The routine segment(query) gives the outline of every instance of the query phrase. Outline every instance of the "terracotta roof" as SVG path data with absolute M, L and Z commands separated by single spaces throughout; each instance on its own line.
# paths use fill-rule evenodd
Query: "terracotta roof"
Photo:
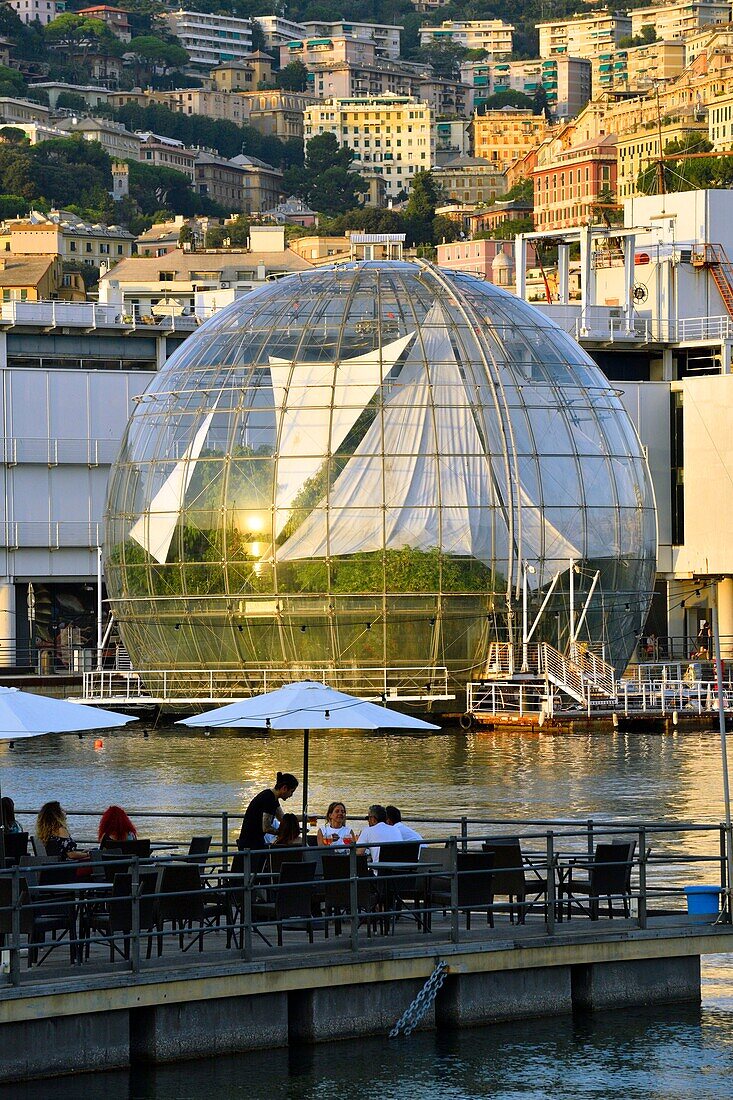
M 212 271 L 221 272 L 242 269 L 251 269 L 261 264 L 267 269 L 274 270 L 300 271 L 310 269 L 313 265 L 290 249 L 275 252 L 221 251 L 186 252 L 181 249 L 175 249 L 164 256 L 158 257 L 131 257 L 118 262 L 105 278 L 111 277 L 118 281 L 155 281 L 160 271 L 173 272 L 179 280 L 189 279 L 192 271 Z
M 38 284 L 55 262 L 56 256 L 17 254 L 7 254 L 1 258 L 4 262 L 0 270 L 0 287 L 37 286 Z

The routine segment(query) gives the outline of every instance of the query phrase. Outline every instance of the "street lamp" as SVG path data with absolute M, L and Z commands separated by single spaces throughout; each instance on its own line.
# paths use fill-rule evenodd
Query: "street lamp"
M 524 560 L 523 565 L 523 618 L 522 641 L 522 661 L 521 672 L 526 674 L 529 670 L 528 665 L 528 582 L 527 580 L 528 574 L 536 575 L 536 568 Z

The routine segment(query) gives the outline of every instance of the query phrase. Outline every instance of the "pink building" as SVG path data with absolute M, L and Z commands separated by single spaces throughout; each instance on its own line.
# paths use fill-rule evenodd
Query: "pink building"
M 449 269 L 468 272 L 500 286 L 514 287 L 515 278 L 514 240 L 505 241 L 489 239 L 459 241 L 448 244 L 438 244 L 437 249 L 437 265 Z M 527 245 L 529 267 L 536 264 L 534 247 L 529 241 Z
M 534 186 L 534 221 L 536 230 L 559 229 L 588 224 L 595 220 L 593 209 L 615 197 L 617 176 L 617 154 L 614 135 L 610 135 L 588 141 L 560 152 L 550 158 L 548 163 L 538 165 L 533 172 Z

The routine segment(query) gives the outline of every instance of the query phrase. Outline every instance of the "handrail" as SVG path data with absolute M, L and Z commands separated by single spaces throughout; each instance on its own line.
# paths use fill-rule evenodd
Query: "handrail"
M 610 698 L 616 698 L 615 668 L 600 656 L 578 641 L 571 643 L 570 650 L 570 659 L 579 669 L 582 675 L 588 682 L 590 687 L 601 692 Z
M 580 703 L 585 704 L 587 700 L 586 685 L 582 674 L 572 662 L 547 642 L 541 642 L 540 646 L 542 663 L 547 678 L 560 689 Z

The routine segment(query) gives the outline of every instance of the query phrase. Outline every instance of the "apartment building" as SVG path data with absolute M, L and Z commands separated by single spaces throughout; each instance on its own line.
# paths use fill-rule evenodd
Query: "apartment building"
M 292 40 L 302 38 L 307 33 L 303 24 L 288 19 L 280 15 L 264 15 L 255 17 L 264 34 L 266 49 L 277 57 L 280 46 Z
M 505 175 L 487 159 L 463 155 L 452 159 L 441 166 L 432 169 L 433 178 L 445 197 L 453 202 L 472 207 L 492 203 L 506 193 Z
M 651 27 L 655 31 L 657 40 L 684 38 L 689 34 L 712 25 L 729 23 L 731 15 L 731 4 L 720 0 L 680 0 L 680 2 L 662 3 L 636 9 L 629 12 L 631 19 L 631 32 L 633 36 L 641 35 L 644 27 Z
M 503 171 L 526 154 L 529 149 L 540 145 L 546 138 L 551 129 L 543 114 L 536 115 L 530 110 L 510 107 L 487 111 L 481 115 L 476 115 L 473 122 L 474 142 L 474 153 L 476 157 L 484 158 Z
M 324 66 L 328 67 L 344 63 L 373 65 L 377 58 L 375 42 L 373 40 L 358 38 L 352 35 L 341 35 L 332 37 L 304 38 L 294 39 L 281 46 L 279 52 L 281 68 L 294 61 L 299 61 L 312 71 L 316 71 Z
M 343 21 L 326 21 L 310 20 L 304 22 L 305 36 L 312 38 L 324 38 L 350 37 L 373 42 L 377 58 L 397 60 L 401 54 L 401 33 L 404 28 L 400 25 L 387 25 L 371 23 Z M 302 34 L 294 37 L 305 37 Z
M 18 16 L 23 23 L 30 24 L 37 22 L 43 26 L 47 25 L 65 10 L 65 3 L 54 0 L 7 0 L 8 5 Z
M 226 61 L 242 61 L 252 50 L 252 31 L 250 21 L 228 15 L 182 10 L 165 13 L 163 17 L 188 53 L 192 64 L 210 69 Z
M 305 141 L 317 134 L 333 133 L 341 145 L 348 145 L 355 152 L 354 169 L 368 172 L 385 180 L 387 198 L 396 198 L 408 190 L 411 177 L 417 171 L 431 169 L 434 159 L 431 107 L 411 97 L 386 95 L 377 97 L 329 100 L 310 107 L 305 112 Z
M 541 152 L 537 167 L 534 171 L 534 221 L 536 230 L 552 230 L 587 224 L 595 219 L 594 208 L 616 194 L 617 160 L 614 135 L 591 140 L 564 150 L 556 142 L 548 142 Z
M 118 226 L 86 223 L 70 211 L 52 210 L 46 214 L 34 210 L 26 217 L 7 220 L 0 225 L 0 253 L 58 256 L 65 260 L 75 260 L 98 267 L 103 262 L 109 266 L 131 255 L 134 239 L 130 232 Z
M 513 47 L 513 38 L 514 26 L 499 19 L 493 20 L 457 21 L 448 20 L 437 26 L 424 26 L 419 29 L 420 41 L 421 46 L 448 42 L 459 45 L 467 49 L 485 50 L 492 58 L 512 53 Z
M 141 162 L 152 166 L 168 168 L 183 173 L 193 182 L 195 177 L 195 169 L 197 150 L 186 147 L 183 142 L 149 132 L 138 132 L 137 136 L 141 139 L 139 158 Z
M 594 96 L 606 91 L 643 91 L 655 87 L 657 82 L 673 80 L 683 72 L 686 62 L 685 42 L 678 40 L 670 40 L 603 52 L 592 59 L 592 84 Z
M 631 17 L 618 12 L 598 11 L 587 15 L 581 14 L 565 19 L 544 21 L 536 24 L 539 34 L 539 56 L 544 59 L 559 54 L 575 57 L 591 58 L 602 52 L 615 49 L 621 39 L 631 34 Z
M 34 122 L 49 124 L 51 115 L 49 108 L 39 103 L 13 97 L 0 97 L 0 124 L 6 124 Z
M 471 124 L 462 119 L 442 119 L 434 121 L 435 165 L 441 166 L 456 158 L 468 155 L 471 148 Z
M 389 94 L 408 96 L 418 96 L 420 81 L 413 71 L 395 63 L 375 61 L 369 64 L 352 62 L 347 62 L 319 65 L 312 69 L 312 83 L 310 87 L 315 97 L 319 99 L 371 97 Z
M 708 112 L 708 137 L 713 146 L 715 151 L 725 151 L 733 149 L 733 91 L 727 95 L 723 96 L 710 104 Z
M 643 194 L 637 187 L 638 178 L 641 171 L 658 162 L 658 158 L 669 142 L 674 142 L 708 138 L 708 124 L 707 120 L 697 121 L 692 117 L 682 121 L 648 123 L 637 131 L 617 138 L 617 194 L 619 201 Z
M 472 87 L 474 107 L 479 107 L 492 95 L 506 91 L 517 91 L 532 97 L 540 87 L 544 87 L 548 105 L 553 115 L 558 118 L 574 117 L 587 103 L 591 94 L 591 63 L 589 59 L 556 55 L 547 59 L 511 61 L 486 59 L 464 62 L 461 67 L 461 80 Z

